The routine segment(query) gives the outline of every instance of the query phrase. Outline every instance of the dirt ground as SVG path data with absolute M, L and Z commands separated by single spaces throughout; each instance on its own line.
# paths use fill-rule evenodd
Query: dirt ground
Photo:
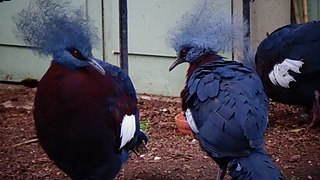
M 190 135 L 184 135 L 177 130 L 173 117 L 181 111 L 179 99 L 154 96 L 139 95 L 139 103 L 142 120 L 148 121 L 147 132 L 150 138 L 150 142 L 147 146 L 149 150 L 147 154 L 138 157 L 132 153 L 130 160 L 124 166 L 117 178 L 118 180 L 127 179 L 203 179 L 215 179 L 217 166 L 199 147 L 198 142 Z M 17 179 L 25 180 L 30 179 L 69 179 L 66 175 L 57 168 L 47 157 L 36 141 L 33 141 L 36 137 L 33 123 L 32 108 L 35 90 L 18 86 L 0 85 L 0 180 Z M 272 158 L 288 179 L 320 179 L 320 128 L 316 129 L 307 129 L 305 124 L 300 121 L 301 108 L 274 103 L 271 103 L 270 117 L 270 127 L 266 134 L 266 148 Z

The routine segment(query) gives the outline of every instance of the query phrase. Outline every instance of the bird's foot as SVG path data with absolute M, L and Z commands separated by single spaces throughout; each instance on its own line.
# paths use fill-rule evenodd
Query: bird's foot
M 319 117 L 316 117 L 314 116 L 311 123 L 308 125 L 308 128 L 312 129 L 318 127 L 320 123 L 319 121 Z
M 219 170 L 217 175 L 216 180 L 223 180 L 226 173 L 226 168 L 221 169 Z
M 310 128 L 314 128 L 318 126 L 319 125 L 320 117 L 320 95 L 319 91 L 315 91 L 315 97 L 313 107 L 313 117 L 311 122 L 309 126 L 307 127 Z
M 316 127 L 318 123 L 315 123 L 313 122 L 309 124 L 307 128 L 312 129 L 316 128 Z
M 148 143 L 148 139 L 149 139 L 147 135 L 140 129 L 137 135 L 136 136 L 137 139 L 135 145 L 134 143 L 134 147 L 130 149 L 138 156 L 140 155 L 138 154 L 145 154 L 147 153 L 147 149 L 146 144 Z
M 146 146 L 145 143 L 141 143 L 141 144 L 135 147 L 132 151 L 138 156 L 141 154 L 146 154 L 147 152 L 148 151 Z
M 304 127 L 309 125 L 312 120 L 312 114 L 306 112 L 302 114 L 301 113 L 297 120 L 297 124 L 300 126 L 304 126 Z
M 304 113 L 300 115 L 302 121 L 308 121 L 306 120 L 310 121 L 311 117 L 311 115 L 307 113 Z

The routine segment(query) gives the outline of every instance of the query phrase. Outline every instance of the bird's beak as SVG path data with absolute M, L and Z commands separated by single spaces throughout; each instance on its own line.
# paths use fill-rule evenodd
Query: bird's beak
M 96 59 L 92 58 L 89 58 L 89 64 L 100 73 L 103 75 L 105 75 L 105 71 L 102 66 L 98 63 Z
M 169 67 L 169 71 L 173 70 L 175 67 L 182 63 L 186 62 L 186 60 L 182 58 L 178 57 L 176 61 Z

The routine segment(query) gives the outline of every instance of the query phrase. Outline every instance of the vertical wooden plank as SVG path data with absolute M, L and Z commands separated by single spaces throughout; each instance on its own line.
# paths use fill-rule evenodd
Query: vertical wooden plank
M 320 4 L 319 0 L 308 0 L 308 15 L 309 21 L 313 21 L 318 20 L 320 19 Z M 301 18 L 303 14 L 302 12 L 303 4 L 302 5 L 301 1 L 298 1 L 299 12 L 300 16 L 299 17 Z
M 303 19 L 304 21 L 303 22 L 305 23 L 309 21 L 309 17 L 308 12 L 309 12 L 308 7 L 308 0 L 302 0 L 303 4 L 302 3 L 303 9 Z
M 297 1 L 298 0 L 293 0 L 292 4 L 293 2 L 293 5 L 294 19 L 296 23 L 300 24 L 301 22 L 299 14 L 299 7 Z
M 303 17 L 302 4 L 302 0 L 297 0 L 298 8 L 298 12 L 300 20 L 301 20 L 300 23 L 303 23 Z M 298 23 L 297 21 L 296 23 Z

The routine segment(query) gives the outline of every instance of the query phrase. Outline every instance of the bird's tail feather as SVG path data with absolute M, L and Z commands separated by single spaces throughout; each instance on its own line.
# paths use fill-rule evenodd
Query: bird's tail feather
M 256 50 L 252 45 L 251 41 L 250 36 L 249 24 L 247 19 L 243 20 L 241 20 L 237 17 L 233 16 L 233 27 L 236 27 L 232 30 L 235 31 L 235 34 L 240 36 L 241 32 L 243 33 L 243 36 L 242 36 L 238 38 L 234 38 L 233 42 L 233 46 L 234 59 L 237 61 L 242 63 L 249 68 L 250 68 L 255 71 L 256 67 L 255 66 L 255 56 Z M 242 22 L 242 27 L 241 25 Z
M 268 180 L 283 179 L 283 176 L 279 170 L 272 161 L 268 154 L 267 153 L 264 149 L 260 149 L 253 151 L 249 156 L 245 157 L 240 157 L 233 160 L 228 164 L 229 175 L 234 179 L 255 179 Z
M 256 71 L 255 59 L 255 55 L 256 51 L 251 45 L 248 45 L 248 46 L 244 48 L 243 57 L 241 57 L 239 61 L 245 65 L 246 67 L 250 68 L 254 71 Z

